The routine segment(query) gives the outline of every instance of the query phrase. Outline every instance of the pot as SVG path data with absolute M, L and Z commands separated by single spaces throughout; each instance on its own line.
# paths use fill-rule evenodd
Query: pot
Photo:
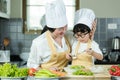
M 120 37 L 117 36 L 113 38 L 112 43 L 112 50 L 115 51 L 119 51 L 120 49 Z

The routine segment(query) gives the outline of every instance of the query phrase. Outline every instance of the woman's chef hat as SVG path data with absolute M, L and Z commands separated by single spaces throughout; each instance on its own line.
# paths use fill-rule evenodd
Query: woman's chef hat
M 78 10 L 75 15 L 75 24 L 83 24 L 87 25 L 90 29 L 92 28 L 92 24 L 95 19 L 95 13 L 90 9 L 85 8 Z
M 62 0 L 55 0 L 50 3 L 47 3 L 46 8 L 46 16 L 45 14 L 46 22 L 47 26 L 51 28 L 59 28 L 65 26 L 67 23 L 66 11 L 65 6 Z

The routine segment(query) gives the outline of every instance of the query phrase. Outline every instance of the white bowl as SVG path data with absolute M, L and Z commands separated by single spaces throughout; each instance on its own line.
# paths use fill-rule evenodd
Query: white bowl
M 0 80 L 27 80 L 27 77 L 1 77 L 1 79 Z
M 77 70 L 72 69 L 69 67 L 64 67 L 65 72 L 67 72 L 67 74 L 71 74 Z
M 104 70 L 104 67 L 98 66 L 93 66 L 90 68 L 91 72 L 96 73 L 100 73 L 104 72 L 105 68 Z
M 24 52 L 20 54 L 20 58 L 24 61 L 27 61 L 29 56 L 29 52 Z

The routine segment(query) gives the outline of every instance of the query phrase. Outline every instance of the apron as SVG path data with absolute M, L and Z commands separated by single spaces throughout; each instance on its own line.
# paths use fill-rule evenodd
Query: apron
M 48 69 L 52 67 L 57 67 L 59 69 L 63 69 L 66 65 L 67 67 L 68 60 L 66 58 L 66 54 L 69 54 L 70 52 L 70 46 L 67 40 L 66 41 L 67 47 L 68 45 L 68 50 L 67 50 L 63 52 L 58 52 L 60 53 L 57 52 L 55 47 L 51 38 L 51 35 L 49 31 L 48 32 L 47 30 L 46 35 L 48 42 L 48 44 L 51 50 L 52 51 L 50 60 L 48 62 L 41 64 L 41 68 L 43 68 Z
M 87 67 L 85 68 L 91 67 L 93 63 L 92 58 L 93 57 L 85 52 L 79 53 L 78 52 L 80 44 L 80 41 L 79 41 L 76 47 L 75 54 L 76 54 L 76 58 L 72 60 L 72 65 L 79 65 L 82 66 L 80 65 Z M 87 48 L 91 48 L 91 41 L 89 40 L 87 44 Z

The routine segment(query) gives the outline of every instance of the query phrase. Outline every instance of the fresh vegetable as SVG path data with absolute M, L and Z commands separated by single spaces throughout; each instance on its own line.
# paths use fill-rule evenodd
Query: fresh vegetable
M 57 71 L 53 70 L 49 70 L 54 74 L 55 74 L 60 77 L 63 77 L 67 74 L 65 72 Z
M 73 75 L 84 75 L 89 76 L 94 74 L 90 71 L 86 70 L 79 69 L 81 70 L 78 70 L 74 72 L 73 71 Z
M 11 63 L 6 63 L 2 65 L 0 65 L 0 76 L 3 77 L 23 77 L 28 76 L 28 68 L 18 68 L 17 65 L 13 64 L 15 65 L 9 64 Z
M 28 71 L 28 75 L 30 76 L 34 76 L 34 75 L 37 70 L 33 68 L 30 68 Z
M 72 69 L 76 69 L 75 70 L 86 68 L 83 66 L 74 65 L 73 67 L 73 65 L 69 67 Z
M 87 75 L 85 76 L 93 75 L 93 71 L 92 73 L 88 68 L 87 70 L 84 66 L 80 66 L 76 65 L 75 66 L 71 66 L 70 68 L 76 70 L 71 74 L 76 75 Z
M 111 75 L 116 76 L 120 76 L 120 65 L 112 65 L 108 70 Z
M 53 73 L 49 70 L 45 69 L 40 69 L 39 71 L 35 72 L 35 77 L 40 78 L 46 78 L 59 77 L 57 75 Z

